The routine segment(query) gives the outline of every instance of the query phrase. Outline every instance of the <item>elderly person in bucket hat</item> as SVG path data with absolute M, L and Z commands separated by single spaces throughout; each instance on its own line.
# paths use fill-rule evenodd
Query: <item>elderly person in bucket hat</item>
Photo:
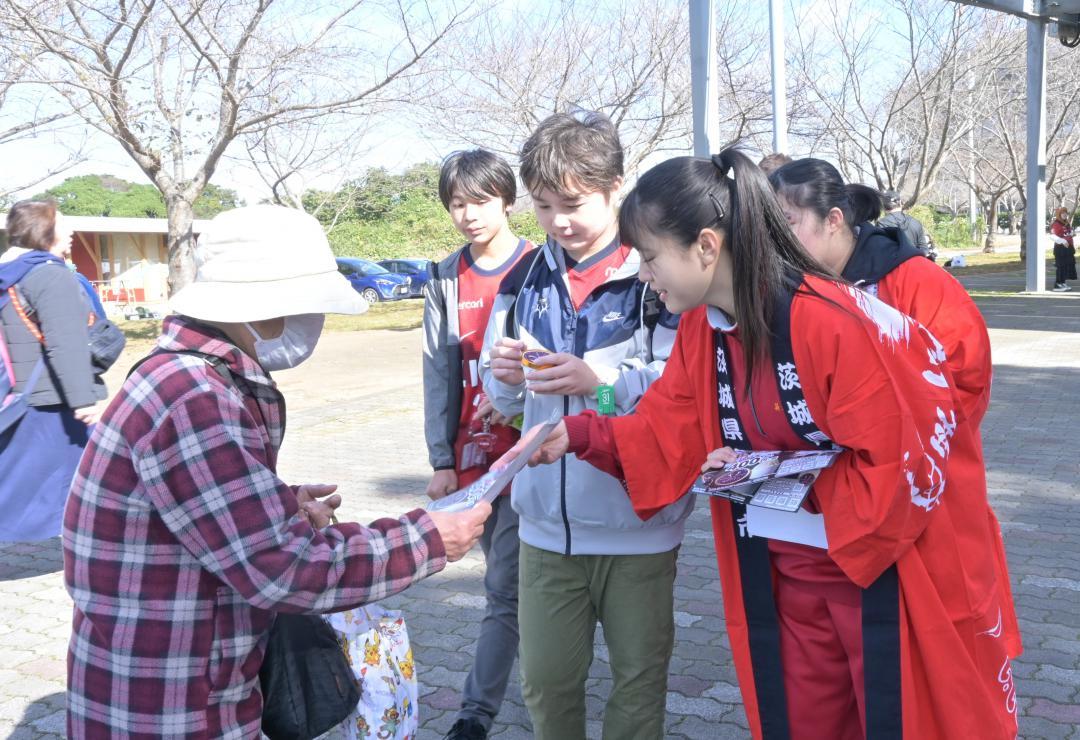
M 174 296 L 156 350 L 136 366 L 98 424 L 76 475 L 65 514 L 63 538 L 66 585 L 75 603 L 68 659 L 68 736 L 75 738 L 159 736 L 258 738 L 262 708 L 258 673 L 275 612 L 332 612 L 393 595 L 462 556 L 480 536 L 489 505 L 457 514 L 410 512 L 399 518 L 325 526 L 336 503 L 332 485 L 289 486 L 274 472 L 284 430 L 284 402 L 269 373 L 301 363 L 317 345 L 325 313 L 361 313 L 367 306 L 339 273 L 320 225 L 306 213 L 276 206 L 255 206 L 217 215 L 195 249 L 197 278 Z

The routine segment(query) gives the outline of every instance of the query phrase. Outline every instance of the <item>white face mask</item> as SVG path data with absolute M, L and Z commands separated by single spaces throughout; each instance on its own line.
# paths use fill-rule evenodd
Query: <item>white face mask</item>
M 244 324 L 255 340 L 254 347 L 258 361 L 266 371 L 273 371 L 287 369 L 297 366 L 309 357 L 315 349 L 322 331 L 325 318 L 324 314 L 287 315 L 284 319 L 284 328 L 280 337 L 269 339 L 263 339 L 248 322 Z

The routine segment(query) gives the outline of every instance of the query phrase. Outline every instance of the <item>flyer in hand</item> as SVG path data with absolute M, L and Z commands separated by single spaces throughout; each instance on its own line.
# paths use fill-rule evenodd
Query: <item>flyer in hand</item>
M 517 456 L 510 460 L 506 460 L 507 454 L 495 461 L 484 475 L 465 488 L 434 501 L 426 506 L 427 511 L 455 512 L 470 509 L 481 501 L 492 502 L 525 466 L 532 455 L 538 450 L 562 418 L 556 411 L 543 425 L 530 431 L 527 443 Z
M 695 481 L 689 491 L 694 494 L 717 496 L 740 503 L 791 512 L 798 510 L 821 470 L 829 467 L 843 450 L 781 451 L 738 451 L 738 459 L 722 468 L 708 470 Z

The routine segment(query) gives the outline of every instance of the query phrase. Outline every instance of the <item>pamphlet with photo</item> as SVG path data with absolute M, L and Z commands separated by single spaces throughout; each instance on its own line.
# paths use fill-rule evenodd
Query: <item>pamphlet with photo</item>
M 740 503 L 783 511 L 793 512 L 799 509 L 820 471 L 830 466 L 843 450 L 780 451 L 737 451 L 738 459 L 718 469 L 711 469 L 702 474 L 691 487 L 690 493 L 722 497 Z
M 531 431 L 527 443 L 518 455 L 509 460 L 504 456 L 495 461 L 484 475 L 465 488 L 433 501 L 425 507 L 427 511 L 455 512 L 470 509 L 481 501 L 492 502 L 511 482 L 517 473 L 524 468 L 530 458 L 540 447 L 562 418 L 558 412 L 554 412 L 547 422 L 535 430 Z

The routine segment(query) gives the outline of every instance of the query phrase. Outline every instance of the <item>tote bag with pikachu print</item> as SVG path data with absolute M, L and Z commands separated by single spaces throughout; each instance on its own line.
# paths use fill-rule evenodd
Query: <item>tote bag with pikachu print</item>
M 410 740 L 416 736 L 418 725 L 418 689 L 409 637 L 402 614 L 374 604 L 325 616 L 337 634 L 358 682 L 360 700 L 353 714 L 323 737 L 334 740 Z

